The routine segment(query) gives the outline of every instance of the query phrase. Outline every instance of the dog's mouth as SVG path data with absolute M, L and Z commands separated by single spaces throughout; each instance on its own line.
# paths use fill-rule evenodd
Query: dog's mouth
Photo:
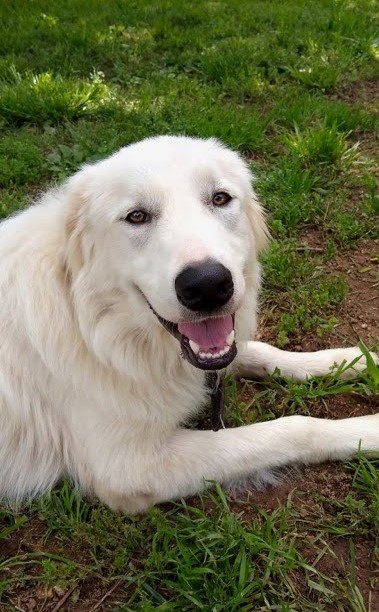
M 197 322 L 181 321 L 177 324 L 167 321 L 161 317 L 154 311 L 159 321 L 180 343 L 183 356 L 193 366 L 203 370 L 217 370 L 225 368 L 233 361 L 237 353 L 237 349 L 235 341 L 234 322 L 234 315 L 227 315 L 219 317 L 210 317 Z

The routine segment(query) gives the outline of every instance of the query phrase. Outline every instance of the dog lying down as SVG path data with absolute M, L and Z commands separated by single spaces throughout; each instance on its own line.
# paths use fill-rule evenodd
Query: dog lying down
M 260 284 L 259 253 L 267 244 L 267 231 L 263 211 L 251 186 L 249 169 L 238 155 L 214 140 L 161 136 L 136 143 L 93 165 L 86 165 L 59 189 L 49 191 L 37 204 L 0 224 L 0 497 L 14 504 L 48 490 L 62 477 L 70 477 L 85 493 L 97 496 L 111 508 L 131 513 L 143 511 L 153 504 L 194 494 L 214 481 L 226 484 L 285 465 L 347 459 L 359 449 L 379 449 L 379 415 L 330 421 L 298 415 L 216 432 L 191 430 L 182 426 L 209 402 L 209 372 L 229 371 L 238 377 L 262 377 L 279 369 L 284 375 L 299 380 L 328 373 L 335 364 L 351 362 L 361 354 L 357 348 L 328 350 L 311 353 L 290 353 L 253 340 L 256 327 L 257 300 Z M 366 361 L 362 355 L 353 368 L 363 370 Z

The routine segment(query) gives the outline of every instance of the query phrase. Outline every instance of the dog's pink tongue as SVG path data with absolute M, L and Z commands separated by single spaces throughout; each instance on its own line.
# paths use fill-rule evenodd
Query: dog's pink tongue
M 222 350 L 225 346 L 227 337 L 233 330 L 233 322 L 231 314 L 223 317 L 212 318 L 199 322 L 189 322 L 183 321 L 178 323 L 178 329 L 180 333 L 196 343 L 200 346 L 200 350 L 206 351 L 212 348 Z

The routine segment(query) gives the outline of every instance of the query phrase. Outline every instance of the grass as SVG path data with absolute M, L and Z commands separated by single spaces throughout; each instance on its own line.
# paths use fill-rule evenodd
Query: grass
M 262 321 L 268 335 L 278 346 L 290 348 L 306 342 L 326 346 L 339 344 L 347 298 L 352 295 L 351 276 L 336 265 L 338 253 L 345 253 L 360 276 L 372 279 L 364 287 L 377 287 L 375 241 L 379 240 L 376 143 L 378 120 L 373 93 L 378 61 L 377 18 L 372 0 L 321 0 L 193 2 L 169 0 L 160 3 L 86 0 L 81 3 L 15 1 L 0 8 L 0 219 L 25 206 L 40 191 L 72 174 L 82 163 L 99 159 L 121 146 L 152 134 L 171 133 L 218 137 L 244 154 L 256 176 L 256 187 L 268 211 L 273 241 L 263 260 L 265 288 L 262 300 Z M 50 610 L 67 595 L 66 609 L 82 610 L 107 596 L 104 604 L 115 610 L 324 610 L 374 612 L 378 604 L 377 591 L 379 488 L 377 457 L 362 457 L 343 467 L 321 468 L 313 490 L 299 487 L 274 504 L 275 492 L 228 495 L 219 488 L 200 498 L 151 510 L 146 517 L 131 518 L 115 515 L 95 501 L 83 499 L 67 482 L 20 512 L 0 508 L 0 610 L 17 610 L 32 598 L 43 610 Z M 324 379 L 301 384 L 278 377 L 264 383 L 228 384 L 228 424 L 232 426 L 298 412 L 338 417 L 338 410 L 370 412 L 378 390 L 378 368 L 369 362 L 368 372 L 356 381 L 341 381 L 335 373 Z M 363 270 L 359 256 L 363 243 L 373 252 Z

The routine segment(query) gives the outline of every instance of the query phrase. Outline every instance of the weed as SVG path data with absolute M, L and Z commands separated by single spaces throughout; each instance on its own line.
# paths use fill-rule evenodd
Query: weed
M 284 140 L 289 149 L 304 167 L 325 166 L 333 167 L 337 170 L 343 169 L 348 171 L 357 158 L 357 151 L 358 143 L 350 146 L 345 135 L 338 130 L 336 123 L 329 126 L 325 126 L 318 129 L 308 129 L 302 132 L 295 125 L 295 133 L 287 135 Z
M 102 110 L 111 97 L 108 88 L 96 79 L 86 83 L 80 80 L 66 79 L 48 72 L 36 75 L 28 74 L 23 76 L 18 73 L 15 74 L 15 82 L 3 84 L 0 89 L 0 114 L 7 121 L 14 124 L 29 122 L 37 125 L 49 121 L 53 123 L 63 119 L 73 120 L 86 115 L 95 115 Z

